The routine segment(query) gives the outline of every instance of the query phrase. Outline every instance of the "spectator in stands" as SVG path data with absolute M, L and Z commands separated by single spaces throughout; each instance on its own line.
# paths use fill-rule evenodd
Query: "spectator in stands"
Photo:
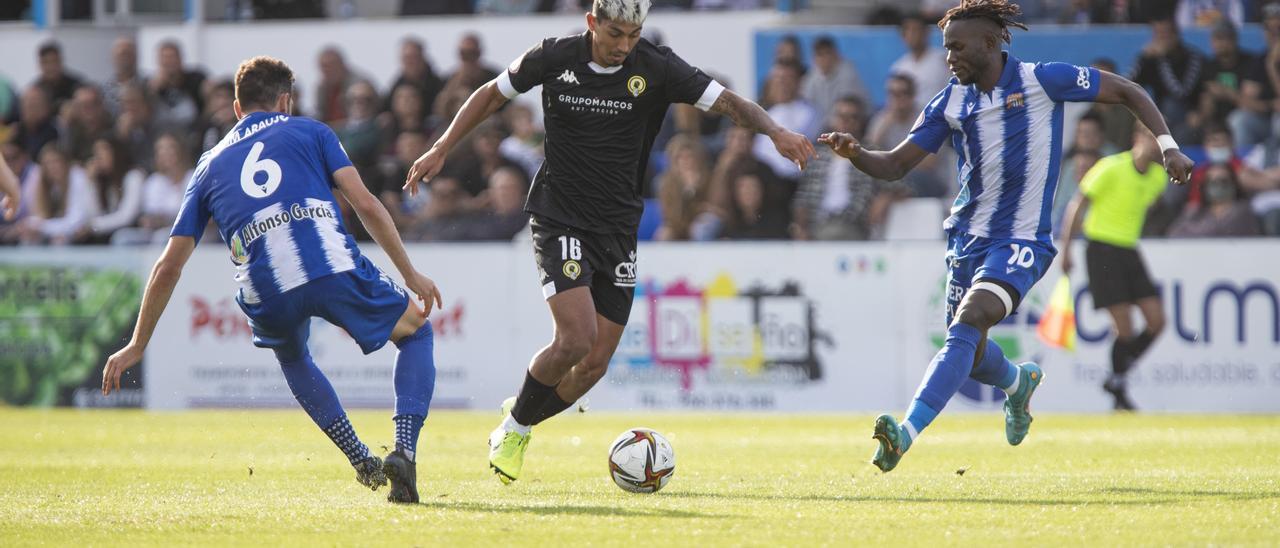
M 420 218 L 403 230 L 407 240 L 428 241 L 465 241 L 477 219 L 468 212 L 470 197 L 459 181 L 452 177 L 442 175 L 433 179 L 429 188 L 430 195 Z
M 1094 112 L 1086 112 L 1076 123 L 1073 143 L 1068 150 L 1068 155 L 1076 159 L 1072 162 L 1064 162 L 1060 175 L 1057 196 L 1062 197 L 1064 201 L 1054 203 L 1063 206 L 1075 195 L 1076 186 L 1093 164 L 1084 160 L 1103 157 L 1118 153 L 1120 149 L 1106 141 L 1103 126 L 1104 120 Z
M 782 127 L 801 134 L 811 139 L 815 139 L 822 120 L 813 106 L 799 94 L 799 86 L 801 75 L 799 67 L 794 64 L 785 63 L 774 65 L 769 77 L 772 106 L 768 110 L 769 115 Z M 795 182 L 800 175 L 799 168 L 777 152 L 768 136 L 758 134 L 753 149 L 754 155 L 771 168 L 777 177 Z
M 93 193 L 85 171 L 71 161 L 69 155 L 54 143 L 42 149 L 40 155 L 40 176 L 35 189 L 29 214 L 20 226 L 19 235 L 20 241 L 25 244 L 49 243 L 59 245 L 70 244 L 77 233 L 97 212 L 96 203 L 92 200 Z
M 807 73 L 808 68 L 804 63 L 801 45 L 798 37 L 794 35 L 785 35 L 774 49 L 773 66 L 782 65 L 791 65 L 797 68 L 802 79 Z M 774 92 L 770 89 L 772 78 L 766 77 L 760 88 L 759 96 L 761 100 L 760 104 L 763 108 L 767 109 L 773 105 Z
M 487 205 L 482 212 L 483 216 L 476 223 L 472 223 L 472 232 L 467 239 L 484 241 L 488 240 L 509 241 L 528 225 L 529 215 L 523 210 L 527 189 L 523 174 L 514 168 L 500 168 L 491 175 L 489 182 L 489 186 L 485 194 Z
M 1097 115 L 1102 122 L 1104 136 L 1107 143 L 1116 150 L 1126 150 L 1130 148 L 1135 120 L 1134 116 L 1123 105 L 1113 104 L 1093 103 L 1089 108 L 1089 112 Z M 1093 68 L 1108 72 L 1115 73 L 1117 69 L 1113 60 L 1106 58 L 1099 58 L 1090 63 Z
M 433 105 L 444 84 L 443 80 L 438 76 L 425 55 L 425 44 L 419 39 L 412 37 L 407 37 L 401 42 L 399 55 L 400 63 L 400 72 L 393 81 L 390 89 L 393 90 L 403 84 L 413 84 L 420 94 L 420 103 L 424 109 Z M 392 108 L 392 94 L 388 93 L 382 111 L 389 112 Z
M 1245 74 L 1241 87 L 1242 101 L 1248 106 L 1232 114 L 1229 120 L 1235 140 L 1243 146 L 1272 141 L 1271 137 L 1280 135 L 1280 117 L 1277 113 L 1277 90 L 1280 83 L 1280 1 L 1263 6 L 1263 26 L 1266 45 L 1252 71 Z
M 733 198 L 733 185 L 739 175 L 746 173 L 757 175 L 764 181 L 766 188 L 783 186 L 773 176 L 771 169 L 755 157 L 752 152 L 754 133 L 748 130 L 735 125 L 726 130 L 723 148 L 716 160 L 711 173 L 711 180 L 708 198 L 714 209 L 721 212 L 728 212 Z M 785 191 L 774 194 L 785 195 Z
M 139 74 L 137 66 L 137 48 L 136 41 L 132 38 L 123 36 L 116 39 L 112 47 L 112 55 L 113 73 L 110 80 L 103 84 L 102 88 L 104 101 L 109 112 L 113 115 L 119 115 L 122 109 L 121 102 L 121 96 L 123 88 L 128 85 L 145 86 L 145 79 Z
M 144 182 L 141 209 L 138 225 L 142 231 L 124 239 L 123 243 L 155 243 L 167 240 L 169 230 L 181 206 L 186 187 L 192 176 L 193 170 L 187 147 L 176 134 L 164 133 L 156 140 L 154 148 L 155 170 Z M 121 240 L 123 238 L 113 238 L 113 243 Z
M 535 126 L 532 110 L 525 103 L 517 101 L 508 104 L 503 115 L 504 122 L 511 132 L 501 143 L 499 149 L 502 155 L 517 162 L 527 174 L 536 174 L 541 167 L 544 157 L 543 144 L 546 136 Z
M 1252 195 L 1251 204 L 1254 212 L 1259 218 L 1263 234 L 1269 236 L 1280 236 L 1280 151 L 1265 144 L 1257 144 L 1243 157 L 1243 168 L 1240 173 L 1240 179 L 1243 189 Z
M 195 123 L 203 109 L 202 88 L 206 75 L 200 70 L 187 70 L 184 65 L 180 47 L 176 41 L 166 40 L 159 45 L 157 51 L 158 70 L 150 79 L 148 86 L 154 102 L 153 122 L 162 129 L 178 132 L 185 132 Z
M 467 33 L 460 39 L 457 51 L 459 64 L 455 71 L 445 80 L 452 81 L 457 80 L 458 84 L 465 85 L 471 91 L 492 80 L 498 75 L 499 70 L 486 64 L 483 60 L 483 50 L 481 40 L 478 34 L 472 33 Z
M 428 115 L 425 104 L 421 103 L 421 94 L 416 85 L 409 83 L 402 83 L 393 88 L 390 99 L 391 110 L 380 115 L 378 123 L 382 130 L 384 142 L 393 146 L 398 135 L 407 131 L 427 133 L 429 130 Z
M 457 156 L 455 160 L 446 164 L 443 171 L 456 178 L 471 197 L 480 195 L 488 186 L 489 179 L 498 169 L 507 167 L 515 169 L 524 174 L 523 170 L 517 162 L 504 156 L 500 150 L 500 144 L 505 136 L 495 122 L 487 121 L 476 128 L 467 138 L 470 142 L 470 154 Z
M 39 75 L 35 84 L 45 91 L 51 103 L 51 110 L 56 113 L 60 110 L 63 102 L 70 100 L 75 90 L 85 84 L 82 78 L 66 70 L 64 65 L 61 47 L 56 41 L 51 40 L 42 44 L 38 50 Z
M 1192 28 L 1196 27 L 1207 28 L 1223 23 L 1228 23 L 1237 29 L 1245 23 L 1245 12 L 1243 2 L 1239 0 L 1179 0 L 1176 13 L 1176 20 L 1178 25 L 1183 28 Z
M 21 199 L 15 217 L 6 221 L 0 215 L 0 244 L 12 244 L 18 242 L 26 219 L 29 215 L 35 200 L 35 192 L 39 186 L 39 181 L 41 176 L 39 167 L 36 163 L 31 161 L 24 148 L 12 142 L 0 142 L 0 154 L 16 177 L 19 185 Z
M 867 98 L 867 90 L 860 78 L 856 69 L 852 63 L 842 58 L 833 37 L 825 34 L 814 41 L 813 48 L 813 70 L 804 76 L 801 85 L 801 94 L 815 109 L 820 120 L 826 120 L 837 99 L 847 95 L 855 95 L 862 98 Z
M 346 119 L 345 94 L 356 81 L 363 80 L 349 68 L 340 50 L 335 46 L 328 46 L 322 49 L 318 57 L 318 63 L 321 75 L 320 81 L 316 88 L 316 105 L 315 118 L 331 126 L 338 125 Z
M 900 184 L 878 181 L 853 167 L 850 162 L 834 153 L 827 147 L 822 147 L 803 173 L 793 206 L 793 220 L 790 231 L 792 238 L 799 240 L 868 240 L 883 222 L 890 203 L 894 198 L 907 194 L 906 187 Z M 866 112 L 865 103 L 857 96 L 846 96 L 837 102 L 826 124 L 826 131 L 848 133 L 859 139 L 863 138 Z M 911 103 L 911 95 L 907 93 L 905 102 Z
M 375 171 L 383 149 L 384 131 L 377 120 L 380 103 L 378 93 L 373 85 L 365 81 L 357 81 L 347 89 L 345 109 L 348 115 L 345 121 L 333 128 L 352 163 L 361 174 L 371 191 L 382 188 L 381 182 L 370 182 L 381 178 Z M 377 197 L 380 192 L 372 192 Z
M 688 134 L 678 134 L 669 141 L 666 148 L 668 168 L 659 178 L 658 191 L 662 214 L 662 223 L 655 235 L 655 239 L 671 241 L 706 240 L 714 239 L 720 227 L 719 216 L 709 200 L 711 172 L 705 149 L 696 137 Z
M 196 135 L 201 136 L 195 147 L 196 156 L 210 149 L 222 140 L 238 122 L 233 106 L 235 100 L 234 93 L 234 84 L 229 80 L 222 80 L 206 86 L 204 101 L 205 109 L 197 126 Z
M 151 102 L 145 88 L 137 85 L 130 84 L 124 86 L 121 91 L 121 112 L 116 120 L 115 131 L 116 137 L 125 143 L 135 161 L 146 170 L 151 170 L 155 137 L 157 132 L 153 119 Z
M 1183 42 L 1176 23 L 1171 19 L 1162 19 L 1151 22 L 1152 40 L 1144 48 L 1136 63 L 1132 80 L 1150 90 L 1154 101 L 1169 122 L 1172 135 L 1180 142 L 1187 143 L 1199 142 L 1194 132 L 1201 124 L 1194 109 L 1198 105 L 1205 81 L 1208 62 L 1200 52 Z
M 759 176 L 751 173 L 743 173 L 733 180 L 731 207 L 721 236 L 726 239 L 749 240 L 786 239 L 788 235 L 788 224 L 786 211 L 776 206 L 776 202 L 770 203 L 765 200 L 766 186 Z
M 869 131 L 865 141 L 872 149 L 889 151 L 905 140 L 919 117 L 921 110 L 914 101 L 917 95 L 914 83 L 908 74 L 893 74 L 886 80 L 886 106 L 872 118 Z M 911 189 L 912 194 L 919 197 L 942 197 L 949 194 L 949 175 L 951 171 L 947 162 L 954 156 L 947 150 L 940 150 L 938 154 L 930 154 L 913 170 L 902 179 Z
M 404 227 L 418 221 L 417 216 L 425 213 L 425 206 L 430 197 L 429 192 L 419 192 L 413 201 L 405 201 L 406 196 L 400 187 L 406 178 L 410 168 L 421 152 L 429 147 L 430 142 L 425 134 L 420 131 L 405 131 L 396 136 L 393 147 L 394 154 L 383 159 L 380 163 L 378 171 L 379 176 L 371 179 L 379 182 L 378 186 L 370 186 L 370 192 L 379 198 L 391 214 L 397 226 Z M 418 182 L 420 189 L 426 186 L 424 182 Z M 368 179 L 365 184 L 371 184 Z
M 71 100 L 63 110 L 59 133 L 61 146 L 78 162 L 84 162 L 94 154 L 94 141 L 111 133 L 113 122 L 105 107 L 101 91 L 96 86 L 82 86 L 75 91 Z
M 92 199 L 96 202 L 98 214 L 91 218 L 78 236 L 79 240 L 94 243 L 106 243 L 117 230 L 134 225 L 140 216 L 145 174 L 134 166 L 126 146 L 115 138 L 103 137 L 94 141 L 92 146 L 93 154 L 85 168 L 92 187 Z
M 11 138 L 26 150 L 28 156 L 39 159 L 41 150 L 47 143 L 55 143 L 59 137 L 58 131 L 53 117 L 52 105 L 47 91 L 42 87 L 33 85 L 27 88 L 23 93 L 20 104 L 21 118 Z
M 1206 169 L 1203 190 L 1204 204 L 1190 204 L 1174 222 L 1169 230 L 1169 237 L 1239 237 L 1261 235 L 1258 220 L 1251 211 L 1248 201 L 1243 197 L 1235 174 L 1229 166 L 1224 164 L 1215 164 Z
M 908 51 L 896 60 L 890 68 L 890 74 L 904 74 L 910 77 L 915 87 L 913 102 L 917 114 L 941 91 L 948 85 L 951 73 L 946 61 L 946 53 L 943 49 L 930 46 L 928 38 L 933 25 L 917 12 L 906 16 L 900 26 L 900 34 Z
M 1207 78 L 1201 99 L 1200 114 L 1207 122 L 1230 121 L 1235 140 L 1245 146 L 1250 146 L 1266 138 L 1269 132 L 1269 115 L 1267 106 L 1256 93 L 1242 93 L 1245 82 L 1254 77 L 1262 60 L 1238 47 L 1236 28 L 1228 21 L 1224 20 L 1216 24 L 1211 35 L 1212 58 L 1206 71 Z

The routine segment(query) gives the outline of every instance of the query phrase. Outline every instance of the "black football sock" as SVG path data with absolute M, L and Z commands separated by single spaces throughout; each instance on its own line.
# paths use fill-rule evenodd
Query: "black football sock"
M 540 422 L 540 411 L 550 399 L 556 398 L 554 387 L 542 383 L 535 379 L 530 372 L 526 372 L 526 379 L 518 395 L 511 413 L 514 420 L 521 425 L 531 426 Z
M 1111 350 L 1111 362 L 1114 375 L 1119 376 L 1124 376 L 1131 366 L 1132 362 L 1130 350 L 1132 339 L 1117 336 L 1113 343 Z
M 1156 335 L 1149 331 L 1145 330 L 1131 341 L 1128 348 L 1130 361 L 1131 364 L 1143 355 L 1149 348 L 1153 342 Z
M 562 412 L 572 406 L 574 402 L 565 402 L 553 389 L 550 396 L 539 409 L 533 424 L 538 424 Z

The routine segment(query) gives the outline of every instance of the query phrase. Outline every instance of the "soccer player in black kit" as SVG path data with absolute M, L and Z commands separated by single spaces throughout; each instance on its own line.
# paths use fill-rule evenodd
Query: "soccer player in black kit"
M 534 246 L 543 292 L 555 321 L 553 340 L 533 357 L 518 395 L 503 403 L 504 421 L 490 436 L 490 466 L 504 484 L 519 478 L 532 427 L 568 408 L 603 377 L 629 317 L 636 280 L 636 235 L 642 210 L 641 181 L 655 136 L 671 103 L 684 103 L 729 116 L 736 124 L 769 136 L 780 154 L 803 167 L 814 152 L 809 140 L 776 124 L 760 106 L 733 93 L 665 47 L 655 45 L 640 37 L 650 0 L 596 0 L 587 16 L 587 33 L 547 39 L 529 49 L 504 72 L 472 94 L 441 138 L 413 164 L 404 188 L 416 193 L 417 181 L 437 175 L 451 149 L 478 124 L 515 96 L 541 84 L 546 133 L 545 160 L 529 192 L 526 209 L 531 215 Z

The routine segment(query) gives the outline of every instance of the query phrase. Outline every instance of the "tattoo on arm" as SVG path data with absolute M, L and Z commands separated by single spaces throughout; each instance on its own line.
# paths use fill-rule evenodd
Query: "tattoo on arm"
M 765 110 L 755 103 L 745 99 L 733 92 L 726 89 L 720 95 L 713 104 L 710 110 L 719 114 L 727 116 L 738 126 L 760 133 L 767 133 L 776 128 L 776 124 L 769 116 Z

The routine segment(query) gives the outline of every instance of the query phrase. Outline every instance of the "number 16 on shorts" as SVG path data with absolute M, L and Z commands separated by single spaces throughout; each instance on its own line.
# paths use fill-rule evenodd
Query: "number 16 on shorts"
M 582 267 L 579 261 L 582 261 L 582 252 L 581 243 L 579 239 L 575 237 L 564 235 L 560 235 L 558 239 L 561 249 L 562 273 L 571 280 L 576 280 L 582 273 Z

